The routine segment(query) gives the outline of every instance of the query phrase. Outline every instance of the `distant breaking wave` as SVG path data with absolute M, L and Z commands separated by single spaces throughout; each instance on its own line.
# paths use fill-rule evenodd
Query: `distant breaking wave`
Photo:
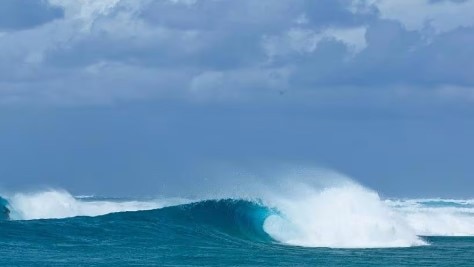
M 432 199 L 407 199 L 403 200 L 386 200 L 386 203 L 393 209 L 397 211 L 417 234 L 423 236 L 474 236 L 474 200 Z
M 199 229 L 198 225 L 206 230 L 199 235 L 218 233 L 234 238 L 262 242 L 277 242 L 282 244 L 309 247 L 360 248 L 405 247 L 427 245 L 421 236 L 474 236 L 474 202 L 470 200 L 415 200 L 381 200 L 377 193 L 353 183 L 346 183 L 338 186 L 332 186 L 318 190 L 308 187 L 299 190 L 297 195 L 262 194 L 262 197 L 191 201 L 182 199 L 132 200 L 103 199 L 91 196 L 85 197 L 74 197 L 65 191 L 51 190 L 32 194 L 18 193 L 0 199 L 0 218 L 15 220 L 62 219 L 80 216 L 96 217 L 102 222 L 112 219 L 150 221 L 150 231 L 153 231 L 155 220 L 191 229 Z M 83 220 L 91 220 L 94 218 L 83 218 Z M 181 238 L 193 238 L 188 235 Z
M 141 200 L 123 200 L 100 198 L 89 196 L 83 196 L 75 197 L 65 191 L 55 190 L 48 190 L 43 192 L 31 193 L 17 193 L 7 197 L 4 201 L 4 209 L 9 209 L 9 218 L 13 220 L 57 219 L 81 216 L 97 216 L 119 212 L 149 210 L 161 208 L 167 206 L 181 204 L 189 201 L 178 199 L 149 200 L 145 201 Z

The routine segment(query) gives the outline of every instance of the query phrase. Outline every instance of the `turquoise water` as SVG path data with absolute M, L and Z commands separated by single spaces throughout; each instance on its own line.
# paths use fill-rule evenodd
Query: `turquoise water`
M 265 229 L 265 219 L 279 213 L 276 209 L 266 207 L 261 203 L 242 200 L 216 200 L 185 204 L 143 211 L 121 212 L 92 217 L 77 217 L 58 219 L 12 220 L 5 219 L 0 222 L 0 266 L 370 266 L 474 266 L 474 237 L 422 237 L 429 245 L 399 248 L 345 249 L 290 246 L 274 239 Z M 3 201 L 12 210 L 11 205 Z
M 7 207 L 8 203 L 9 202 L 1 197 L 0 198 L 0 220 L 4 220 L 9 219 L 10 211 Z

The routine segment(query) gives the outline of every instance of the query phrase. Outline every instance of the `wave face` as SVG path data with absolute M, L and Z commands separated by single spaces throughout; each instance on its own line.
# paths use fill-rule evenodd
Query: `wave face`
M 271 241 L 271 238 L 263 229 L 264 222 L 269 215 L 274 212 L 270 209 L 258 203 L 244 200 L 238 200 L 226 199 L 224 200 L 209 200 L 188 204 L 164 208 L 147 214 L 168 222 L 174 226 L 184 226 L 185 228 L 200 229 L 206 229 L 202 233 L 205 235 L 211 235 L 211 233 L 217 236 L 223 234 L 227 235 L 228 238 L 244 240 L 259 241 Z
M 7 200 L 1 197 L 0 198 L 0 220 L 6 220 L 10 219 L 10 211 L 8 207 L 9 204 Z
M 297 219 L 254 201 L 225 199 L 223 200 L 209 200 L 151 210 L 131 212 L 120 212 L 94 217 L 78 217 L 59 219 L 7 221 L 0 221 L 0 266 L 187 266 L 349 266 L 399 266 L 401 261 L 406 266 L 465 266 L 473 260 L 474 238 L 427 238 L 431 245 L 417 248 L 346 250 L 348 249 L 290 247 L 275 239 L 282 235 L 286 236 L 285 232 L 275 232 L 267 228 L 269 223 L 279 217 L 294 223 Z M 292 236 L 302 238 L 297 233 Z
M 44 220 L 10 221 L 8 226 L 19 226 L 14 224 L 19 222 L 22 227 L 27 226 L 27 230 L 21 235 L 35 235 L 35 227 L 57 226 L 61 225 L 61 233 L 56 233 L 60 235 L 63 233 L 81 236 L 82 232 L 87 233 L 91 231 L 108 231 L 118 238 L 123 238 L 125 231 L 127 236 L 141 235 L 145 236 L 149 235 L 155 237 L 157 242 L 163 242 L 164 238 L 169 246 L 176 242 L 167 238 L 180 239 L 185 239 L 189 242 L 196 242 L 200 239 L 210 243 L 226 240 L 226 242 L 241 242 L 245 241 L 269 243 L 274 241 L 263 229 L 264 221 L 274 211 L 256 202 L 241 200 L 223 199 L 225 200 L 209 200 L 173 206 L 157 209 L 132 212 L 118 212 L 96 217 L 75 217 L 62 219 Z
M 353 183 L 316 189 L 308 186 L 299 187 L 296 194 L 261 193 L 260 197 L 194 201 L 180 199 L 134 200 L 107 199 L 95 197 L 75 197 L 64 191 L 48 191 L 28 194 L 22 193 L 14 194 L 0 199 L 0 219 L 25 222 L 21 225 L 36 225 L 39 219 L 56 224 L 60 222 L 62 229 L 72 226 L 71 231 L 80 235 L 74 228 L 80 226 L 80 222 L 86 225 L 94 224 L 103 231 L 115 231 L 119 225 L 128 224 L 125 229 L 133 235 L 135 231 L 160 238 L 154 234 L 157 229 L 167 236 L 166 231 L 173 233 L 174 238 L 192 241 L 197 238 L 217 243 L 221 241 L 273 243 L 304 247 L 355 248 L 375 248 L 404 247 L 428 245 L 425 236 L 474 236 L 474 201 L 470 200 L 417 199 L 405 200 L 390 199 L 384 200 L 375 192 Z

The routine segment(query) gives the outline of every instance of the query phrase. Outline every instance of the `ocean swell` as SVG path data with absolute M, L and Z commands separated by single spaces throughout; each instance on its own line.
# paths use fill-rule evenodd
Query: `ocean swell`
M 263 242 L 275 242 L 287 245 L 309 247 L 352 248 L 371 248 L 404 247 L 427 245 L 422 236 L 474 236 L 474 202 L 470 200 L 415 200 L 381 199 L 377 193 L 354 183 L 343 183 L 316 189 L 307 185 L 295 186 L 297 194 L 283 194 L 279 191 L 263 192 L 258 196 L 252 197 L 211 200 L 204 199 L 192 202 L 183 199 L 135 200 L 106 199 L 94 197 L 75 197 L 65 191 L 51 190 L 34 193 L 20 193 L 12 194 L 0 199 L 0 219 L 20 220 L 57 219 L 84 216 L 94 217 L 109 227 L 114 225 L 109 220 L 117 221 L 131 219 L 142 222 L 164 222 L 169 226 L 190 231 L 201 229 L 199 235 L 208 235 L 215 234 L 230 238 Z M 156 224 L 152 224 L 148 227 L 140 227 L 152 231 Z M 192 238 L 189 233 L 182 238 Z

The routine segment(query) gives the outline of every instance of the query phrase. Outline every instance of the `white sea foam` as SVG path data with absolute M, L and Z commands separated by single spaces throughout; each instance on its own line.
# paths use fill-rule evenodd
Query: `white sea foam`
M 299 193 L 297 197 L 276 198 L 272 200 L 272 204 L 277 208 L 280 214 L 271 216 L 265 221 L 264 230 L 275 239 L 285 244 L 309 247 L 358 248 L 393 247 L 406 247 L 426 244 L 397 212 L 392 209 L 379 198 L 378 194 L 355 184 L 347 183 L 345 185 L 316 190 L 309 187 Z
M 367 189 L 341 174 L 332 171 L 306 170 L 287 175 L 284 179 L 288 182 L 281 184 L 277 190 L 272 189 L 273 193 L 267 194 L 263 197 L 265 203 L 280 212 L 271 216 L 265 221 L 264 228 L 273 238 L 285 244 L 312 247 L 361 248 L 390 247 L 405 247 L 423 245 L 427 244 L 422 236 L 474 236 L 474 200 L 436 199 L 382 200 L 377 192 Z
M 474 236 L 474 206 L 472 200 L 434 199 L 412 199 L 410 200 L 392 200 L 386 201 L 392 208 L 398 212 L 418 235 L 427 236 Z
M 11 211 L 10 217 L 14 220 L 51 219 L 65 218 L 79 216 L 98 216 L 116 212 L 147 210 L 161 208 L 167 206 L 185 203 L 185 200 L 177 199 L 156 200 L 144 201 L 125 201 L 93 200 L 93 198 L 76 198 L 66 191 L 56 190 L 49 190 L 35 193 L 18 193 L 14 194 L 8 198 L 9 204 Z

